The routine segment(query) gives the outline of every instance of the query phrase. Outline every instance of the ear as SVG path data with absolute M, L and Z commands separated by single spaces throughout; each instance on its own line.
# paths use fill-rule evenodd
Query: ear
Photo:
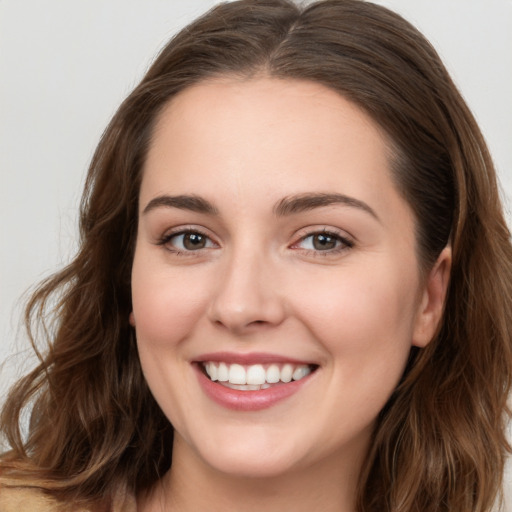
M 435 264 L 429 273 L 425 282 L 415 321 L 412 343 L 412 345 L 422 348 L 428 345 L 435 335 L 442 317 L 443 313 L 450 275 L 452 260 L 452 252 L 451 247 L 446 247 L 440 254 Z
M 129 324 L 133 327 L 135 327 L 135 318 L 133 312 L 130 312 L 129 317 Z

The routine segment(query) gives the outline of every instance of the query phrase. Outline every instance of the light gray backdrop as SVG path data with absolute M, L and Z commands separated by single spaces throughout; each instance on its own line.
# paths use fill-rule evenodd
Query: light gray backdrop
M 75 249 L 76 213 L 85 171 L 100 134 L 118 105 L 143 74 L 155 53 L 174 32 L 215 3 L 211 0 L 48 0 L 0 0 L 0 348 L 0 361 L 8 359 L 0 371 L 0 398 L 18 374 L 32 363 L 22 332 L 18 332 L 21 296 L 30 286 L 68 261 Z M 507 202 L 509 223 L 512 186 L 512 0 L 381 0 L 376 2 L 395 9 L 419 27 L 439 51 L 479 122 L 496 161 Z

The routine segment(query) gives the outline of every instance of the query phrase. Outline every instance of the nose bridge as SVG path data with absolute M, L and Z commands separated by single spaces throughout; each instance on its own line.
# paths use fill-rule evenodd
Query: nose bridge
M 226 255 L 223 268 L 217 279 L 217 287 L 210 308 L 210 316 L 212 321 L 223 325 L 230 330 L 239 331 L 262 324 L 273 325 L 279 324 L 284 316 L 284 305 L 277 286 L 275 263 L 268 250 L 260 244 L 241 243 L 233 247 Z

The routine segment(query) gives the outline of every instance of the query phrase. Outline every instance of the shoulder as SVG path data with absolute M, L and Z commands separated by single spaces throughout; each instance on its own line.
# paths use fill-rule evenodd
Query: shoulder
M 23 485 L 18 481 L 14 481 L 0 477 L 0 512 L 70 512 L 93 512 L 88 508 L 77 508 L 62 503 L 49 496 L 39 489 L 31 486 L 29 482 Z M 115 497 L 111 512 L 136 512 L 136 501 L 134 496 L 128 493 L 120 492 Z
M 37 512 L 60 512 L 64 509 L 55 500 L 45 494 L 41 490 L 34 488 L 17 486 L 0 479 L 0 511 L 5 512 L 20 512 L 24 511 Z

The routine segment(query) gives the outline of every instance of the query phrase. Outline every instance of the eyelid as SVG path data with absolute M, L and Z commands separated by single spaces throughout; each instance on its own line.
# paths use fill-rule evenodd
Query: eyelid
M 166 247 L 168 243 L 175 237 L 192 233 L 198 234 L 208 239 L 216 248 L 220 246 L 209 232 L 210 231 L 196 225 L 182 225 L 170 229 L 164 232 L 164 234 L 157 239 L 155 243 L 156 245 L 163 246 L 168 250 L 179 254 L 184 254 L 184 253 L 192 255 L 197 252 L 207 249 L 211 249 L 214 247 L 208 247 L 200 248 L 194 251 L 190 250 Z
M 312 226 L 300 229 L 294 237 L 295 241 L 288 247 L 295 250 L 300 250 L 305 253 L 318 254 L 325 256 L 336 254 L 350 249 L 355 245 L 355 241 L 354 237 L 343 230 L 329 226 Z M 168 230 L 155 241 L 155 245 L 163 246 L 169 251 L 178 254 L 186 254 L 191 256 L 202 251 L 220 247 L 220 245 L 211 234 L 209 230 L 197 225 L 181 225 Z M 208 247 L 201 247 L 195 250 L 189 250 L 171 246 L 167 246 L 172 239 L 185 234 L 196 233 L 206 238 L 210 244 Z M 338 247 L 323 250 L 319 249 L 311 249 L 301 248 L 300 244 L 309 238 L 321 234 L 327 235 L 335 238 L 340 242 Z
M 319 226 L 317 227 L 310 227 L 301 229 L 296 235 L 297 239 L 290 247 L 293 249 L 300 250 L 315 254 L 331 255 L 351 249 L 355 244 L 355 239 L 345 231 L 328 226 Z M 315 249 L 302 249 L 298 247 L 300 243 L 316 235 L 321 235 L 323 234 L 334 237 L 341 242 L 341 246 L 336 248 L 323 250 Z

